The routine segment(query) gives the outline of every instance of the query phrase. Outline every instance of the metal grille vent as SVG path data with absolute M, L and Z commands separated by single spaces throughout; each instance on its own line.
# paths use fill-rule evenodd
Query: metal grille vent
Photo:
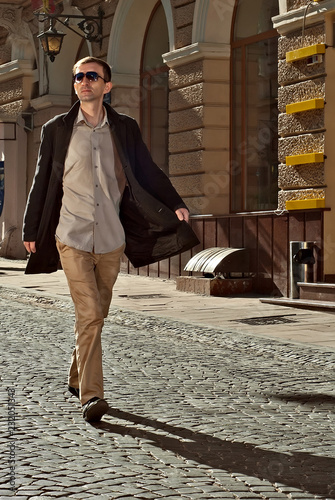
M 293 323 L 297 322 L 297 320 L 292 318 L 287 317 L 287 315 L 283 316 L 276 316 L 258 317 L 250 318 L 235 320 L 230 320 L 232 321 L 250 325 L 267 325 L 284 324 Z M 289 315 L 292 316 L 296 316 L 294 315 Z
M 243 248 L 217 247 L 206 249 L 196 254 L 189 260 L 184 269 L 185 271 L 189 271 L 209 273 L 242 273 L 249 272 L 249 254 L 247 249 Z

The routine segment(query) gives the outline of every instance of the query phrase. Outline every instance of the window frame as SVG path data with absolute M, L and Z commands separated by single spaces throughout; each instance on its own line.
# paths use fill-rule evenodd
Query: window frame
M 230 213 L 247 212 L 247 166 L 247 150 L 242 151 L 240 155 L 241 162 L 240 166 L 241 170 L 241 186 L 240 191 L 241 205 L 240 209 L 233 209 L 233 202 L 236 191 L 233 191 L 233 170 L 236 160 L 233 156 L 234 148 L 234 112 L 233 105 L 236 95 L 234 92 L 234 50 L 241 49 L 241 92 L 240 96 L 241 110 L 240 120 L 241 124 L 241 144 L 247 144 L 248 135 L 247 130 L 246 87 L 246 76 L 247 60 L 246 55 L 247 47 L 253 44 L 266 40 L 280 37 L 276 29 L 272 29 L 258 34 L 236 40 L 234 40 L 234 31 L 238 4 L 238 0 L 236 3 L 232 20 L 231 41 L 230 87 L 230 177 Z M 271 211 L 271 209 L 267 210 L 260 209 L 256 212 Z

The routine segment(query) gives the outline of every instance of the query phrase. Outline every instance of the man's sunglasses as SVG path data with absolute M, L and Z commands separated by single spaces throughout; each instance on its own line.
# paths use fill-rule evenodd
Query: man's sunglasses
M 106 84 L 106 80 L 97 73 L 98 72 L 92 71 L 90 71 L 85 73 L 81 72 L 74 75 L 74 82 L 77 83 L 81 83 L 83 80 L 85 76 L 89 82 L 97 82 L 100 77 Z

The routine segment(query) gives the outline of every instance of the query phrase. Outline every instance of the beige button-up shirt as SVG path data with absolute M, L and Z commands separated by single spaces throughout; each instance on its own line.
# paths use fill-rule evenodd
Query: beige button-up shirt
M 99 254 L 110 252 L 122 246 L 125 241 L 125 234 L 119 218 L 119 208 L 125 184 L 125 177 L 120 160 L 113 141 L 105 110 L 104 117 L 101 123 L 93 128 L 86 120 L 80 108 L 74 127 L 65 162 L 63 178 L 63 196 L 59 222 L 56 231 L 56 237 L 63 243 L 76 249 Z

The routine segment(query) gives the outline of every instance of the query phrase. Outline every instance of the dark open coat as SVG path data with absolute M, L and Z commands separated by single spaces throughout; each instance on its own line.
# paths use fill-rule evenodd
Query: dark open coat
M 182 252 L 200 243 L 188 224 L 184 221 L 179 221 L 174 211 L 179 208 L 186 207 L 168 178 L 153 161 L 150 154 L 143 141 L 137 122 L 128 116 L 119 114 L 109 106 L 105 104 L 111 130 L 123 167 L 127 180 L 127 185 L 120 208 L 120 217 L 126 233 L 126 246 L 125 253 L 135 267 L 144 266 Z M 35 176 L 27 203 L 24 219 L 23 241 L 36 241 L 37 252 L 30 256 L 26 270 L 26 274 L 55 272 L 58 268 L 59 258 L 55 242 L 55 231 L 58 224 L 63 192 L 62 183 L 65 159 L 69 145 L 75 120 L 80 106 L 78 101 L 68 113 L 56 116 L 42 127 L 41 143 Z

